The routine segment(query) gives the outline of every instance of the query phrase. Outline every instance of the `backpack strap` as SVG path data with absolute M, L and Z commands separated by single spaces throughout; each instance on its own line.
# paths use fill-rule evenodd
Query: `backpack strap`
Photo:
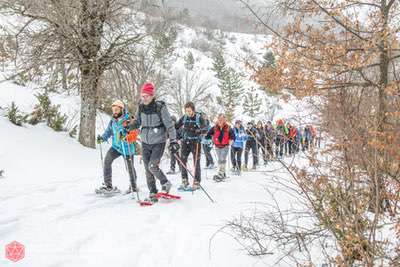
M 153 127 L 142 127 L 142 129 L 151 128 L 165 128 L 165 126 L 162 120 L 162 116 L 161 111 L 162 113 L 162 109 L 165 105 L 165 102 L 163 101 L 158 101 L 157 99 L 156 104 L 156 113 L 159 117 L 161 124 Z M 139 106 L 139 117 L 143 112 L 144 106 L 145 105 L 141 104 Z
M 196 112 L 196 124 L 199 129 L 201 129 L 201 121 L 202 113 L 200 112 Z

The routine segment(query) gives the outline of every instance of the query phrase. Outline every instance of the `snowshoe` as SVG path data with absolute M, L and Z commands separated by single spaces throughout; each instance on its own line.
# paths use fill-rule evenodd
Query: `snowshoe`
M 161 192 L 156 194 L 156 198 L 158 199 L 162 198 L 163 199 L 167 199 L 171 200 L 176 199 L 176 200 L 181 199 L 181 197 L 176 195 L 174 195 L 167 193 L 163 193 Z
M 113 196 L 122 192 L 116 187 L 108 187 L 104 185 L 99 188 L 95 190 L 95 193 L 99 195 L 108 196 Z
M 218 175 L 214 175 L 213 180 L 216 182 L 221 182 L 225 181 L 226 177 L 226 175 L 224 174 L 216 174 Z
M 153 204 L 158 202 L 157 193 L 150 193 L 149 197 L 144 199 L 145 200 L 139 201 L 140 206 L 149 206 L 153 205 Z

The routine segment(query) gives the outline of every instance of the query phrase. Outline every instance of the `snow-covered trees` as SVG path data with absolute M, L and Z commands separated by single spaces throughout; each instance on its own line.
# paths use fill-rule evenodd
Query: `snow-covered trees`
M 224 59 L 222 50 L 214 54 L 213 69 L 215 72 L 215 77 L 219 79 L 218 85 L 220 89 L 221 96 L 218 99 L 218 103 L 222 106 L 229 122 L 232 120 L 234 116 L 236 107 L 240 102 L 240 98 L 242 94 L 242 75 L 235 70 L 231 67 L 227 66 Z
M 262 101 L 262 100 L 258 93 L 257 94 L 257 89 L 253 86 L 244 96 L 244 100 L 243 105 L 244 113 L 253 118 L 254 118 L 262 113 L 261 107 Z

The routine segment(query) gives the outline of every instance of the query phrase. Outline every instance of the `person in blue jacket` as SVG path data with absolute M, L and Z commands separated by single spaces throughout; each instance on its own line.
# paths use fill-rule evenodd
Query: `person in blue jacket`
M 133 158 L 136 152 L 134 143 L 126 141 L 129 133 L 128 126 L 130 115 L 125 109 L 125 107 L 122 101 L 117 100 L 112 105 L 113 116 L 108 125 L 103 135 L 98 135 L 97 140 L 99 144 L 106 141 L 110 138 L 112 138 L 112 145 L 106 155 L 103 168 L 104 182 L 103 186 L 98 189 L 98 192 L 103 193 L 119 191 L 117 188 L 112 186 L 112 164 L 114 160 L 121 156 L 123 156 L 127 166 L 130 178 L 131 187 L 129 191 L 133 192 L 137 192 L 136 175 Z
M 241 121 L 237 120 L 236 122 L 235 120 L 235 126 L 233 130 L 234 136 L 234 138 L 231 147 L 231 154 L 232 170 L 235 174 L 240 175 L 241 171 L 241 159 L 246 140 L 248 139 L 245 128 L 243 126 Z

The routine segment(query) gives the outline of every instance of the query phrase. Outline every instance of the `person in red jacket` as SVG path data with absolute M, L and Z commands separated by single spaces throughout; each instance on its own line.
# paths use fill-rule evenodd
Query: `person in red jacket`
M 289 129 L 288 137 L 289 155 L 290 155 L 294 154 L 297 150 L 296 147 L 296 143 L 297 129 L 295 127 L 288 123 L 288 131 Z
M 218 182 L 226 179 L 226 167 L 227 157 L 229 153 L 229 148 L 231 143 L 234 138 L 234 133 L 231 127 L 227 123 L 225 114 L 219 114 L 218 119 L 216 125 L 209 130 L 207 134 L 206 139 L 212 139 L 215 146 L 216 153 L 218 158 L 218 168 L 219 166 L 218 174 L 214 176 L 214 180 Z

